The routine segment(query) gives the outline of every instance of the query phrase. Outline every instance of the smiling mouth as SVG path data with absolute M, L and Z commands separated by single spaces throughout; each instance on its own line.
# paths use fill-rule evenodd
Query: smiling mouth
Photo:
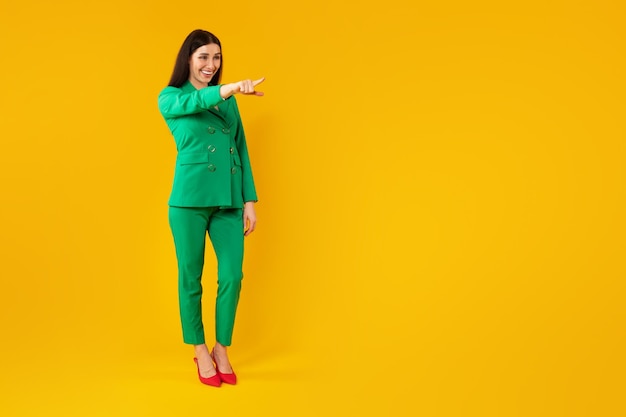
M 202 70 L 201 73 L 206 76 L 213 76 L 214 73 L 212 72 L 210 72 Z

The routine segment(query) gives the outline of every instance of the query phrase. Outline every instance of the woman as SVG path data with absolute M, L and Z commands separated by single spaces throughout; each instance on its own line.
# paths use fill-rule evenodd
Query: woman
M 170 82 L 161 92 L 158 99 L 159 108 L 175 140 L 178 153 L 172 191 L 169 200 L 169 221 L 175 244 L 179 275 L 179 303 L 184 342 L 194 345 L 196 366 L 200 381 L 206 385 L 219 386 L 223 383 L 235 384 L 237 380 L 226 353 L 231 341 L 242 276 L 244 237 L 253 232 L 256 225 L 255 203 L 257 199 L 243 127 L 234 94 L 263 96 L 254 88 L 265 79 L 243 81 L 220 85 L 222 67 L 221 42 L 212 34 L 203 30 L 195 30 L 187 36 L 179 52 Z M 207 231 L 216 254 L 218 266 L 218 285 L 215 317 L 216 343 L 210 353 L 205 341 L 201 304 L 202 288 L 201 282 Z

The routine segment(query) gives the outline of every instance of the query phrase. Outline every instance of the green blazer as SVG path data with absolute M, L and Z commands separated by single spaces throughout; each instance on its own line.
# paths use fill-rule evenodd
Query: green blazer
M 198 90 L 188 81 L 180 88 L 168 86 L 161 91 L 158 98 L 159 109 L 173 135 L 178 153 L 169 205 L 181 207 L 207 207 L 242 208 L 244 202 L 257 201 L 257 197 L 243 128 L 236 100 L 234 95 L 223 101 L 219 93 L 220 86 L 211 86 Z

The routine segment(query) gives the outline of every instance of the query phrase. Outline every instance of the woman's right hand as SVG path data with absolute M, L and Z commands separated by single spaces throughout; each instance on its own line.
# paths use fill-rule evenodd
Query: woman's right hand
M 264 92 L 256 91 L 255 87 L 264 81 L 265 77 L 261 78 L 256 80 L 243 80 L 235 83 L 225 84 L 221 86 L 220 94 L 224 100 L 232 95 L 239 93 L 247 95 L 263 96 Z

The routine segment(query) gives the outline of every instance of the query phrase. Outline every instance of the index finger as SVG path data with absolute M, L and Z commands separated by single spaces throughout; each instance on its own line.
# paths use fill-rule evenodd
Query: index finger
M 263 82 L 265 79 L 265 77 L 263 77 L 259 79 L 252 82 L 253 87 L 254 87 L 259 84 Z

